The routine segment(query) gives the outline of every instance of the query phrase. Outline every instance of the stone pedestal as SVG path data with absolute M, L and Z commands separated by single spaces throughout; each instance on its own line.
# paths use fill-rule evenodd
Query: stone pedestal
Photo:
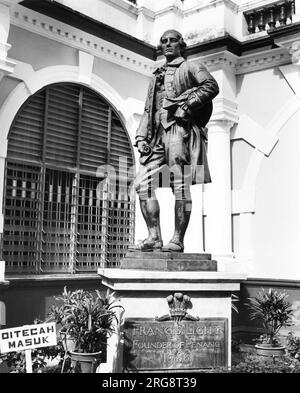
M 217 271 L 217 261 L 211 259 L 211 254 L 205 253 L 200 254 L 196 253 L 187 253 L 165 252 L 128 252 L 125 258 L 121 260 L 120 267 L 122 269 L 152 270 L 155 271 Z
M 180 338 L 181 342 L 175 344 L 183 346 L 181 352 L 183 357 L 189 352 L 192 356 L 199 348 L 201 338 L 199 334 L 217 320 L 227 328 L 223 329 L 224 339 L 224 350 L 225 366 L 231 367 L 231 293 L 240 289 L 240 282 L 246 278 L 244 274 L 221 272 L 217 271 L 216 261 L 211 261 L 210 254 L 143 253 L 144 259 L 139 258 L 136 253 L 128 253 L 127 257 L 121 262 L 121 268 L 107 269 L 99 269 L 98 273 L 104 286 L 116 292 L 125 311 L 120 316 L 119 335 L 113 335 L 109 340 L 107 363 L 100 365 L 99 372 L 124 372 L 128 365 L 124 359 L 124 332 L 128 334 L 126 330 L 126 323 L 138 323 L 138 329 L 147 335 L 156 334 L 149 330 L 147 334 L 147 321 L 149 326 L 160 326 L 155 324 L 156 318 L 170 321 L 170 309 L 166 298 L 178 293 L 190 298 L 190 307 L 187 311 L 188 321 L 197 320 L 193 329 L 193 322 L 183 322 L 182 326 L 188 326 L 189 331 L 194 330 L 193 340 L 199 343 L 193 343 L 193 349 L 186 350 L 184 341 L 188 338 Z M 165 346 L 167 350 L 171 349 L 165 339 L 158 337 L 154 344 L 144 344 L 155 349 L 155 346 Z M 186 363 L 186 370 L 195 369 L 195 363 L 191 367 Z M 137 350 L 144 346 L 136 340 Z M 157 364 L 149 371 L 158 371 Z M 149 357 L 156 353 L 148 349 Z M 180 362 L 179 366 L 184 372 L 184 367 Z M 166 325 L 160 325 L 166 329 L 171 329 Z M 158 270 L 159 258 L 161 263 L 160 270 Z M 173 369 L 168 362 L 169 372 Z M 149 265 L 156 269 L 148 270 Z M 162 364 L 161 371 L 166 371 Z M 184 263 L 188 268 L 184 271 Z M 173 336 L 170 340 L 177 341 Z M 198 345 L 198 349 L 194 346 Z

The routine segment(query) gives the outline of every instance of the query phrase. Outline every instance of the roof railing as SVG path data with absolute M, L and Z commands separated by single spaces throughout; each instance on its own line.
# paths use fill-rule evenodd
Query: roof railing
M 247 22 L 249 35 L 251 34 L 271 29 L 272 28 L 280 27 L 289 24 L 293 22 L 293 16 L 295 13 L 295 0 L 281 0 L 244 12 L 245 17 Z

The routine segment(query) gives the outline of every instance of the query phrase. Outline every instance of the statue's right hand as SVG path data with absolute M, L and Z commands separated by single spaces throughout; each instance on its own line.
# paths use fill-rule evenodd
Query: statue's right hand
M 137 144 L 138 151 L 142 154 L 145 154 L 145 152 L 151 149 L 149 145 L 146 141 L 142 140 L 144 141 L 139 141 Z

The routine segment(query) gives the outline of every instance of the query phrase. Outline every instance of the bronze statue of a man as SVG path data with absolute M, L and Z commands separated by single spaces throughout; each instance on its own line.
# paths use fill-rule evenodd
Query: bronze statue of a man
M 190 185 L 200 183 L 207 183 L 211 181 L 206 154 L 206 126 L 212 111 L 212 100 L 219 92 L 218 85 L 213 77 L 202 64 L 189 62 L 183 58 L 186 45 L 180 33 L 174 30 L 168 30 L 161 37 L 159 47 L 166 59 L 166 63 L 155 71 L 149 86 L 144 112 L 136 136 L 136 145 L 140 154 L 140 167 L 135 180 L 135 185 L 140 201 L 141 210 L 148 228 L 149 236 L 139 244 L 128 247 L 130 251 L 150 251 L 154 250 L 184 252 L 184 237 L 190 218 L 192 201 L 190 191 Z M 170 186 L 175 197 L 175 228 L 173 237 L 168 244 L 163 247 L 159 218 L 159 205 L 155 195 L 155 188 Z

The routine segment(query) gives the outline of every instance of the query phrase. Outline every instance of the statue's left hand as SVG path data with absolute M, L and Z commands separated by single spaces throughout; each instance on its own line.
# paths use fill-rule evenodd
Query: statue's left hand
M 174 114 L 174 117 L 176 121 L 179 125 L 183 125 L 187 124 L 188 120 L 189 120 L 187 111 L 183 109 L 180 107 L 179 106 Z

